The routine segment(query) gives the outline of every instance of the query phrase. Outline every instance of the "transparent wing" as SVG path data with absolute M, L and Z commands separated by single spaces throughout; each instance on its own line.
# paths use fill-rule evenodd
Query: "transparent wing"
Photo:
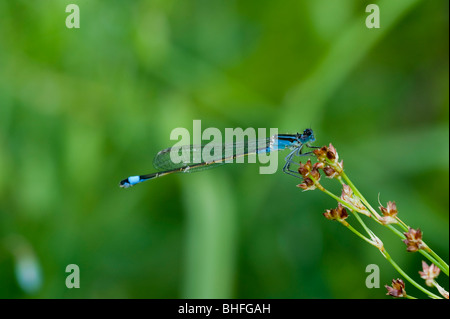
M 273 143 L 274 138 L 265 138 L 263 139 L 226 144 L 188 145 L 168 148 L 161 151 L 155 156 L 153 163 L 154 167 L 159 170 L 172 170 L 186 167 L 190 167 L 188 171 L 197 171 L 216 167 L 225 164 L 227 160 L 231 160 L 238 157 L 265 152 L 269 152 Z

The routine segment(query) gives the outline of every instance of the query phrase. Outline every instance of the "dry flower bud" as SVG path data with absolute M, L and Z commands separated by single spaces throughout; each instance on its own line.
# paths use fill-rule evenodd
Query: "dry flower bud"
M 340 162 L 338 161 L 339 157 L 337 152 L 333 145 L 330 143 L 328 147 L 324 146 L 320 148 L 313 151 L 319 162 L 325 164 L 319 168 L 324 169 L 326 176 L 332 178 L 341 174 L 343 170 L 343 161 Z
M 302 183 L 296 186 L 306 191 L 307 190 L 314 190 L 316 187 L 314 183 L 311 178 L 308 177 L 304 178 Z
M 322 214 L 328 219 L 331 220 L 337 220 L 341 222 L 341 221 L 345 220 L 348 216 L 348 214 L 345 207 L 339 203 L 337 208 L 336 209 L 326 210 L 326 212 Z
M 388 291 L 387 295 L 389 295 L 395 297 L 405 297 L 406 295 L 405 286 L 404 282 L 400 279 L 393 279 L 392 282 L 392 287 L 390 286 L 385 285 L 385 287 Z
M 380 222 L 385 225 L 387 224 L 398 223 L 398 221 L 396 218 L 397 212 L 398 214 L 397 208 L 395 202 L 388 201 L 390 202 L 387 203 L 387 207 L 379 206 L 379 208 L 383 214 L 385 216 L 383 217 L 379 217 Z
M 300 162 L 298 172 L 302 175 L 303 179 L 302 183 L 297 185 L 297 187 L 301 188 L 304 190 L 314 190 L 316 187 L 315 183 L 316 183 L 320 180 L 321 176 L 319 172 L 319 168 L 324 164 L 316 163 L 313 166 L 310 159 L 308 159 L 308 161 L 304 164 Z
M 414 252 L 427 247 L 423 242 L 422 239 L 422 233 L 420 229 L 415 230 L 411 228 L 409 228 L 408 232 L 404 233 L 406 237 L 406 239 L 402 241 L 407 245 L 407 251 L 410 252 Z
M 313 168 L 310 173 L 313 178 L 314 178 L 316 182 L 319 181 L 321 176 L 317 168 Z
M 323 168 L 324 174 L 325 172 L 326 177 L 330 178 L 334 178 L 335 177 L 338 175 L 336 171 L 330 166 L 326 166 Z
M 362 204 L 361 200 L 356 196 L 354 195 L 352 190 L 348 185 L 344 184 L 343 186 L 343 190 L 341 195 L 341 199 L 348 203 L 352 206 L 356 208 L 358 212 L 363 214 L 369 217 L 371 216 L 369 212 L 366 207 Z
M 312 168 L 311 162 L 308 158 L 308 161 L 304 164 L 300 162 L 298 171 L 303 177 L 307 177 Z
M 323 169 L 325 165 L 323 164 L 325 163 L 320 162 L 316 162 L 315 164 L 314 162 L 313 169 L 318 169 L 316 170 L 320 169 Z
M 316 156 L 318 160 L 318 161 L 322 162 L 326 159 L 326 155 L 328 151 L 328 148 L 325 146 L 322 147 L 317 149 L 316 148 L 313 152 Z
M 434 286 L 433 280 L 439 275 L 440 271 L 438 267 L 433 264 L 432 263 L 429 267 L 426 262 L 422 261 L 422 265 L 423 271 L 419 271 L 419 273 L 422 279 L 425 279 L 425 282 L 427 286 L 432 287 Z

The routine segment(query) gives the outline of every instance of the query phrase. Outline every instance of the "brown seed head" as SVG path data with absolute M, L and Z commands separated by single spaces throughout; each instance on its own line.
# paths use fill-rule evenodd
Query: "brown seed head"
M 388 291 L 387 295 L 390 295 L 394 297 L 405 297 L 406 295 L 405 286 L 404 282 L 400 279 L 393 279 L 392 282 L 392 287 L 390 286 L 385 285 L 385 287 Z
M 410 252 L 414 252 L 427 247 L 423 242 L 422 239 L 422 233 L 420 229 L 415 230 L 411 228 L 409 228 L 408 232 L 407 232 L 403 234 L 407 237 L 403 241 L 407 246 L 407 251 Z
M 326 166 L 323 168 L 324 174 L 325 172 L 326 177 L 330 178 L 334 178 L 335 177 L 338 175 L 336 171 L 330 166 Z
M 331 220 L 336 220 L 341 221 L 345 220 L 348 216 L 348 214 L 345 207 L 339 203 L 337 208 L 329 210 L 326 210 L 326 212 L 322 214 L 328 219 Z
M 384 207 L 380 204 L 379 208 L 385 217 L 379 217 L 379 220 L 385 225 L 387 224 L 398 223 L 398 221 L 396 218 L 397 212 L 398 214 L 397 208 L 395 202 L 388 201 L 387 206 L 388 207 Z
M 304 164 L 300 162 L 298 171 L 304 178 L 308 176 L 310 171 L 311 171 L 312 167 L 312 165 L 310 159 L 308 159 L 308 161 Z

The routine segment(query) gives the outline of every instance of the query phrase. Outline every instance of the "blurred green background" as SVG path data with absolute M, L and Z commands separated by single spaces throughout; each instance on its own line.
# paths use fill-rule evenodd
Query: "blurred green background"
M 449 80 L 448 1 L 375 1 L 163 0 L 155 1 L 14 1 L 0 1 L 0 298 L 388 298 L 384 286 L 399 276 L 380 253 L 337 223 L 326 220 L 321 214 L 337 204 L 319 191 L 303 192 L 295 186 L 301 181 L 279 172 L 273 175 L 259 175 L 259 164 L 230 165 L 196 174 L 173 175 L 127 189 L 118 188 L 118 181 L 130 175 L 152 172 L 152 157 L 161 149 L 174 145 L 169 133 L 178 126 L 192 130 L 192 119 L 202 119 L 202 127 L 278 128 L 279 132 L 294 133 L 312 126 L 317 138 L 316 145 L 334 144 L 345 163 L 346 172 L 374 207 L 394 199 L 404 222 L 423 230 L 425 241 L 446 261 L 449 256 Z M 418 281 L 422 255 L 405 252 L 405 245 L 391 233 L 369 221 L 399 265 Z M 365 7 L 372 2 L 380 6 L 381 29 L 367 29 Z M 81 270 L 80 289 L 66 289 L 66 265 L 77 264 Z M 379 264 L 381 289 L 368 289 L 365 285 L 367 264 Z M 66 29 L 66 5 L 80 5 L 80 29 Z M 407 282 L 406 291 L 418 297 L 425 297 Z M 338 185 L 328 180 L 323 182 L 339 195 Z M 448 289 L 448 277 L 441 273 L 439 282 Z M 280 164 L 286 153 L 280 153 Z

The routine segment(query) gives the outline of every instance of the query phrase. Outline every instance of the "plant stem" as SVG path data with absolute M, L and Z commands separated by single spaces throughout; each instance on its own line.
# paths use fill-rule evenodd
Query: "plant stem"
M 306 176 L 311 179 L 316 187 L 349 209 L 370 237 L 370 239 L 362 234 L 354 228 L 346 221 L 342 220 L 338 220 L 342 224 L 359 237 L 365 241 L 378 248 L 382 254 L 391 265 L 409 282 L 418 289 L 430 297 L 436 299 L 443 299 L 434 294 L 419 284 L 406 274 L 402 269 L 392 258 L 386 250 L 381 241 L 363 221 L 358 213 L 367 213 L 367 208 L 370 213 L 368 215 L 370 217 L 378 223 L 385 226 L 402 239 L 406 238 L 405 234 L 396 228 L 395 224 L 406 232 L 411 228 L 395 215 L 396 220 L 386 222 L 370 204 L 352 182 L 342 169 L 342 164 L 337 163 L 337 159 L 333 161 L 327 156 L 322 164 L 330 165 L 338 175 L 337 178 L 344 187 L 344 191 L 347 193 L 347 189 L 345 187 L 349 187 L 353 193 L 361 201 L 363 209 L 355 206 L 360 206 L 360 201 L 355 204 L 350 199 L 350 203 L 335 195 L 323 187 L 311 174 L 303 175 L 304 179 Z M 433 251 L 425 244 L 424 248 L 419 250 L 422 254 L 448 275 L 448 265 Z M 410 299 L 417 299 L 414 297 L 405 295 Z M 347 198 L 343 195 L 342 197 Z
M 376 221 L 380 223 L 378 219 L 375 217 L 379 217 L 379 215 L 373 208 L 369 203 L 359 191 L 356 187 L 351 181 L 345 173 L 346 172 L 342 171 L 341 175 L 350 187 L 355 194 L 360 198 L 363 203 L 372 213 Z M 339 178 L 339 180 L 340 181 L 342 185 L 343 183 L 341 178 Z
M 361 238 L 370 244 L 373 245 L 373 241 L 363 235 L 349 224 L 347 221 L 345 224 L 343 222 L 342 224 L 354 233 L 359 237 Z
M 432 249 L 427 246 L 429 250 L 428 253 L 433 257 L 437 260 L 437 262 L 436 266 L 438 266 L 448 277 L 449 273 L 449 267 L 444 260 L 441 259 Z M 444 269 L 441 268 L 440 265 L 442 265 Z M 425 250 L 424 253 L 426 253 Z
M 437 266 L 448 276 L 449 274 L 449 267 L 446 262 L 439 257 L 433 250 L 427 246 L 429 250 L 429 253 L 423 250 L 419 250 L 422 255 L 426 257 L 426 258 Z M 372 217 L 377 223 L 382 224 L 376 217 L 378 215 L 373 208 L 367 201 L 352 182 L 346 174 L 342 171 L 341 175 L 355 194 L 359 197 L 364 204 L 372 213 Z M 405 239 L 405 236 L 391 224 L 387 224 L 386 227 L 388 228 L 398 236 L 403 239 Z M 410 227 L 397 217 L 400 227 L 407 232 Z M 338 178 L 342 186 L 344 183 L 341 178 Z
M 358 214 L 353 212 L 352 210 L 352 214 L 353 213 L 355 217 L 359 222 L 365 230 L 369 235 L 370 236 L 372 237 L 372 232 L 366 225 Z
M 337 201 L 346 207 L 353 211 L 359 212 L 360 210 L 349 203 L 343 200 L 326 189 L 317 181 L 311 176 L 309 176 L 319 190 L 320 190 L 336 200 Z
M 382 253 L 385 257 L 398 272 L 407 280 L 418 289 L 420 290 L 429 296 L 434 299 L 442 299 L 442 298 L 434 294 L 423 287 L 417 283 L 404 272 L 395 262 L 390 256 L 387 251 L 383 248 L 383 249 Z

